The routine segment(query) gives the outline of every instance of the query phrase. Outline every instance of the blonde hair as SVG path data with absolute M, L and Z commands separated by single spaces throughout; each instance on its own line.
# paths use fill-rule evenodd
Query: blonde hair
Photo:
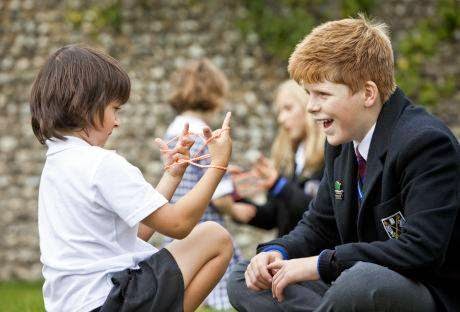
M 191 61 L 185 65 L 185 67 L 179 70 L 174 73 L 171 80 L 172 90 L 169 100 L 170 105 L 179 113 L 189 110 L 202 111 L 210 111 L 222 105 L 222 102 L 228 90 L 228 81 L 224 73 L 215 66 L 212 62 L 205 58 L 197 60 Z
M 386 101 L 394 91 L 396 87 L 394 75 L 394 63 L 393 52 L 386 24 L 367 20 L 362 14 L 357 18 L 349 18 L 325 23 L 317 27 L 298 44 L 289 59 L 288 71 L 293 79 L 300 83 L 318 83 L 326 80 L 347 85 L 353 93 L 361 90 L 365 82 L 371 80 L 377 85 L 382 103 Z
M 304 89 L 299 86 L 294 80 L 287 80 L 278 87 L 275 98 L 275 108 L 280 98 L 283 94 L 289 94 L 294 99 L 295 105 L 300 105 L 304 107 L 306 123 L 306 135 L 303 140 L 305 149 L 304 154 L 305 158 L 303 167 L 302 176 L 309 176 L 322 167 L 324 162 L 324 147 L 325 137 L 323 133 L 316 124 L 310 114 L 306 111 L 305 107 L 308 100 L 308 96 Z M 294 146 L 285 128 L 279 127 L 278 133 L 272 146 L 271 153 L 271 157 L 274 162 L 276 169 L 281 173 L 289 176 L 293 174 L 294 170 L 293 160 L 295 159 L 296 146 Z

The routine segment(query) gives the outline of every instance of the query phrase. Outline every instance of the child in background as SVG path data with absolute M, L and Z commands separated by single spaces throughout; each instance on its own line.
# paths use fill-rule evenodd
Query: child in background
M 130 79 L 117 61 L 101 52 L 87 47 L 65 46 L 51 55 L 40 71 L 32 87 L 30 102 L 33 130 L 40 143 L 48 146 L 45 165 L 41 177 L 39 193 L 38 224 L 44 281 L 43 292 L 46 311 L 195 311 L 224 273 L 232 255 L 231 238 L 225 229 L 212 221 L 196 226 L 225 171 L 219 168 L 227 166 L 231 153 L 231 139 L 229 134 L 230 114 L 225 118 L 221 135 L 214 138 L 209 128 L 203 129 L 203 134 L 209 141 L 212 168 L 208 169 L 194 188 L 173 205 L 168 202 L 177 187 L 186 168 L 190 148 L 193 143 L 188 134 L 188 125 L 183 126 L 178 143 L 171 150 L 159 139 L 167 168 L 156 189 L 146 182 L 140 171 L 115 152 L 102 148 L 110 135 L 120 124 L 117 113 L 130 96 Z M 138 237 L 139 223 L 150 230 L 181 239 L 159 250 Z M 143 237 L 146 241 L 150 236 L 144 231 Z
M 262 156 L 256 163 L 253 168 L 259 179 L 258 183 L 267 193 L 267 202 L 263 205 L 257 205 L 246 199 L 236 205 L 253 211 L 254 216 L 244 222 L 254 226 L 266 229 L 277 228 L 279 236 L 283 236 L 291 231 L 301 218 L 303 214 L 308 208 L 310 201 L 315 197 L 322 176 L 323 166 L 323 156 L 325 136 L 311 117 L 306 111 L 306 104 L 308 100 L 308 95 L 294 80 L 287 80 L 280 85 L 275 96 L 275 106 L 279 129 L 271 150 L 272 160 L 269 160 Z
M 185 123 L 189 123 L 191 133 L 200 133 L 202 128 L 211 123 L 221 109 L 228 87 L 228 82 L 224 74 L 207 59 L 201 59 L 188 62 L 184 67 L 173 74 L 171 82 L 172 90 L 169 102 L 178 114 L 167 130 L 164 140 L 170 140 L 179 134 Z M 227 214 L 238 219 L 240 211 L 234 209 L 232 196 L 233 188 L 231 180 L 226 174 L 218 185 L 210 203 L 200 221 L 214 221 L 224 226 L 224 215 Z M 235 248 L 234 253 L 227 272 L 206 300 L 205 304 L 215 309 L 231 309 L 226 290 L 226 284 L 228 273 L 234 264 L 238 262 L 241 258 L 239 249 Z M 206 169 L 195 166 L 189 166 L 185 172 L 182 180 L 172 198 L 171 202 L 179 201 L 184 195 L 192 189 L 205 173 Z M 197 136 L 190 152 L 192 156 L 206 154 L 208 150 L 203 139 Z M 209 164 L 208 158 L 196 162 L 203 165 Z

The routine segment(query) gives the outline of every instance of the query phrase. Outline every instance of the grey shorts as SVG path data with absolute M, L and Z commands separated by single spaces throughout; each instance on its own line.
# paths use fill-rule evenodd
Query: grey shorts
M 139 270 L 127 269 L 113 274 L 112 279 L 114 286 L 110 292 L 104 304 L 98 311 L 105 312 L 124 311 L 137 311 L 141 312 L 153 311 L 157 312 L 164 311 L 183 311 L 184 283 L 182 274 L 175 260 L 168 250 L 163 248 L 149 258 L 139 263 Z

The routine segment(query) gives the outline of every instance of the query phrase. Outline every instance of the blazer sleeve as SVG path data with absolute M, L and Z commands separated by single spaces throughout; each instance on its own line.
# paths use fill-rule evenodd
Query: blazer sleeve
M 409 276 L 417 274 L 425 276 L 434 272 L 442 266 L 452 235 L 459 208 L 459 183 L 460 171 L 458 143 L 445 132 L 437 129 L 432 129 L 428 131 L 421 131 L 418 136 L 411 140 L 397 156 L 396 169 L 400 181 L 393 181 L 401 186 L 400 203 L 404 208 L 406 221 L 401 231 L 400 239 L 389 239 L 385 241 L 364 242 L 344 244 L 335 247 L 335 260 L 338 267 L 338 273 L 350 267 L 358 261 L 371 262 L 384 266 Z M 385 203 L 391 204 L 391 200 Z
M 311 201 L 309 209 L 304 213 L 302 219 L 292 231 L 288 234 L 264 244 L 259 245 L 257 249 L 259 253 L 266 245 L 278 245 L 283 247 L 287 252 L 289 258 L 297 258 L 317 255 L 321 250 L 335 246 L 339 242 L 338 231 L 335 220 L 333 210 L 327 178 L 327 174 L 324 174 L 315 200 Z
M 254 205 L 256 208 L 256 213 L 254 217 L 250 220 L 248 224 L 256 227 L 268 230 L 272 229 L 276 227 L 276 208 L 277 210 L 276 204 L 273 200 L 269 200 L 263 205 L 257 205 L 253 203 L 248 201 L 243 201 Z

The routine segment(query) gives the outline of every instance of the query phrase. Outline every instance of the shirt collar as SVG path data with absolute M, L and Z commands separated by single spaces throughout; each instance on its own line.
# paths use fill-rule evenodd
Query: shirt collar
M 299 177 L 302 172 L 305 161 L 305 156 L 304 158 L 305 150 L 305 145 L 303 141 L 299 144 L 299 145 L 295 154 L 295 174 Z
M 86 147 L 91 146 L 89 143 L 80 138 L 73 136 L 64 136 L 65 140 L 54 138 L 51 140 L 46 140 L 46 144 L 48 147 L 48 152 L 47 150 L 46 156 L 63 151 L 64 150 L 75 147 L 79 147 L 86 146 Z
M 353 141 L 355 152 L 357 148 L 359 152 L 364 159 L 365 160 L 367 161 L 368 154 L 372 137 L 375 129 L 376 124 L 374 124 L 368 132 L 364 138 L 361 142 Z

